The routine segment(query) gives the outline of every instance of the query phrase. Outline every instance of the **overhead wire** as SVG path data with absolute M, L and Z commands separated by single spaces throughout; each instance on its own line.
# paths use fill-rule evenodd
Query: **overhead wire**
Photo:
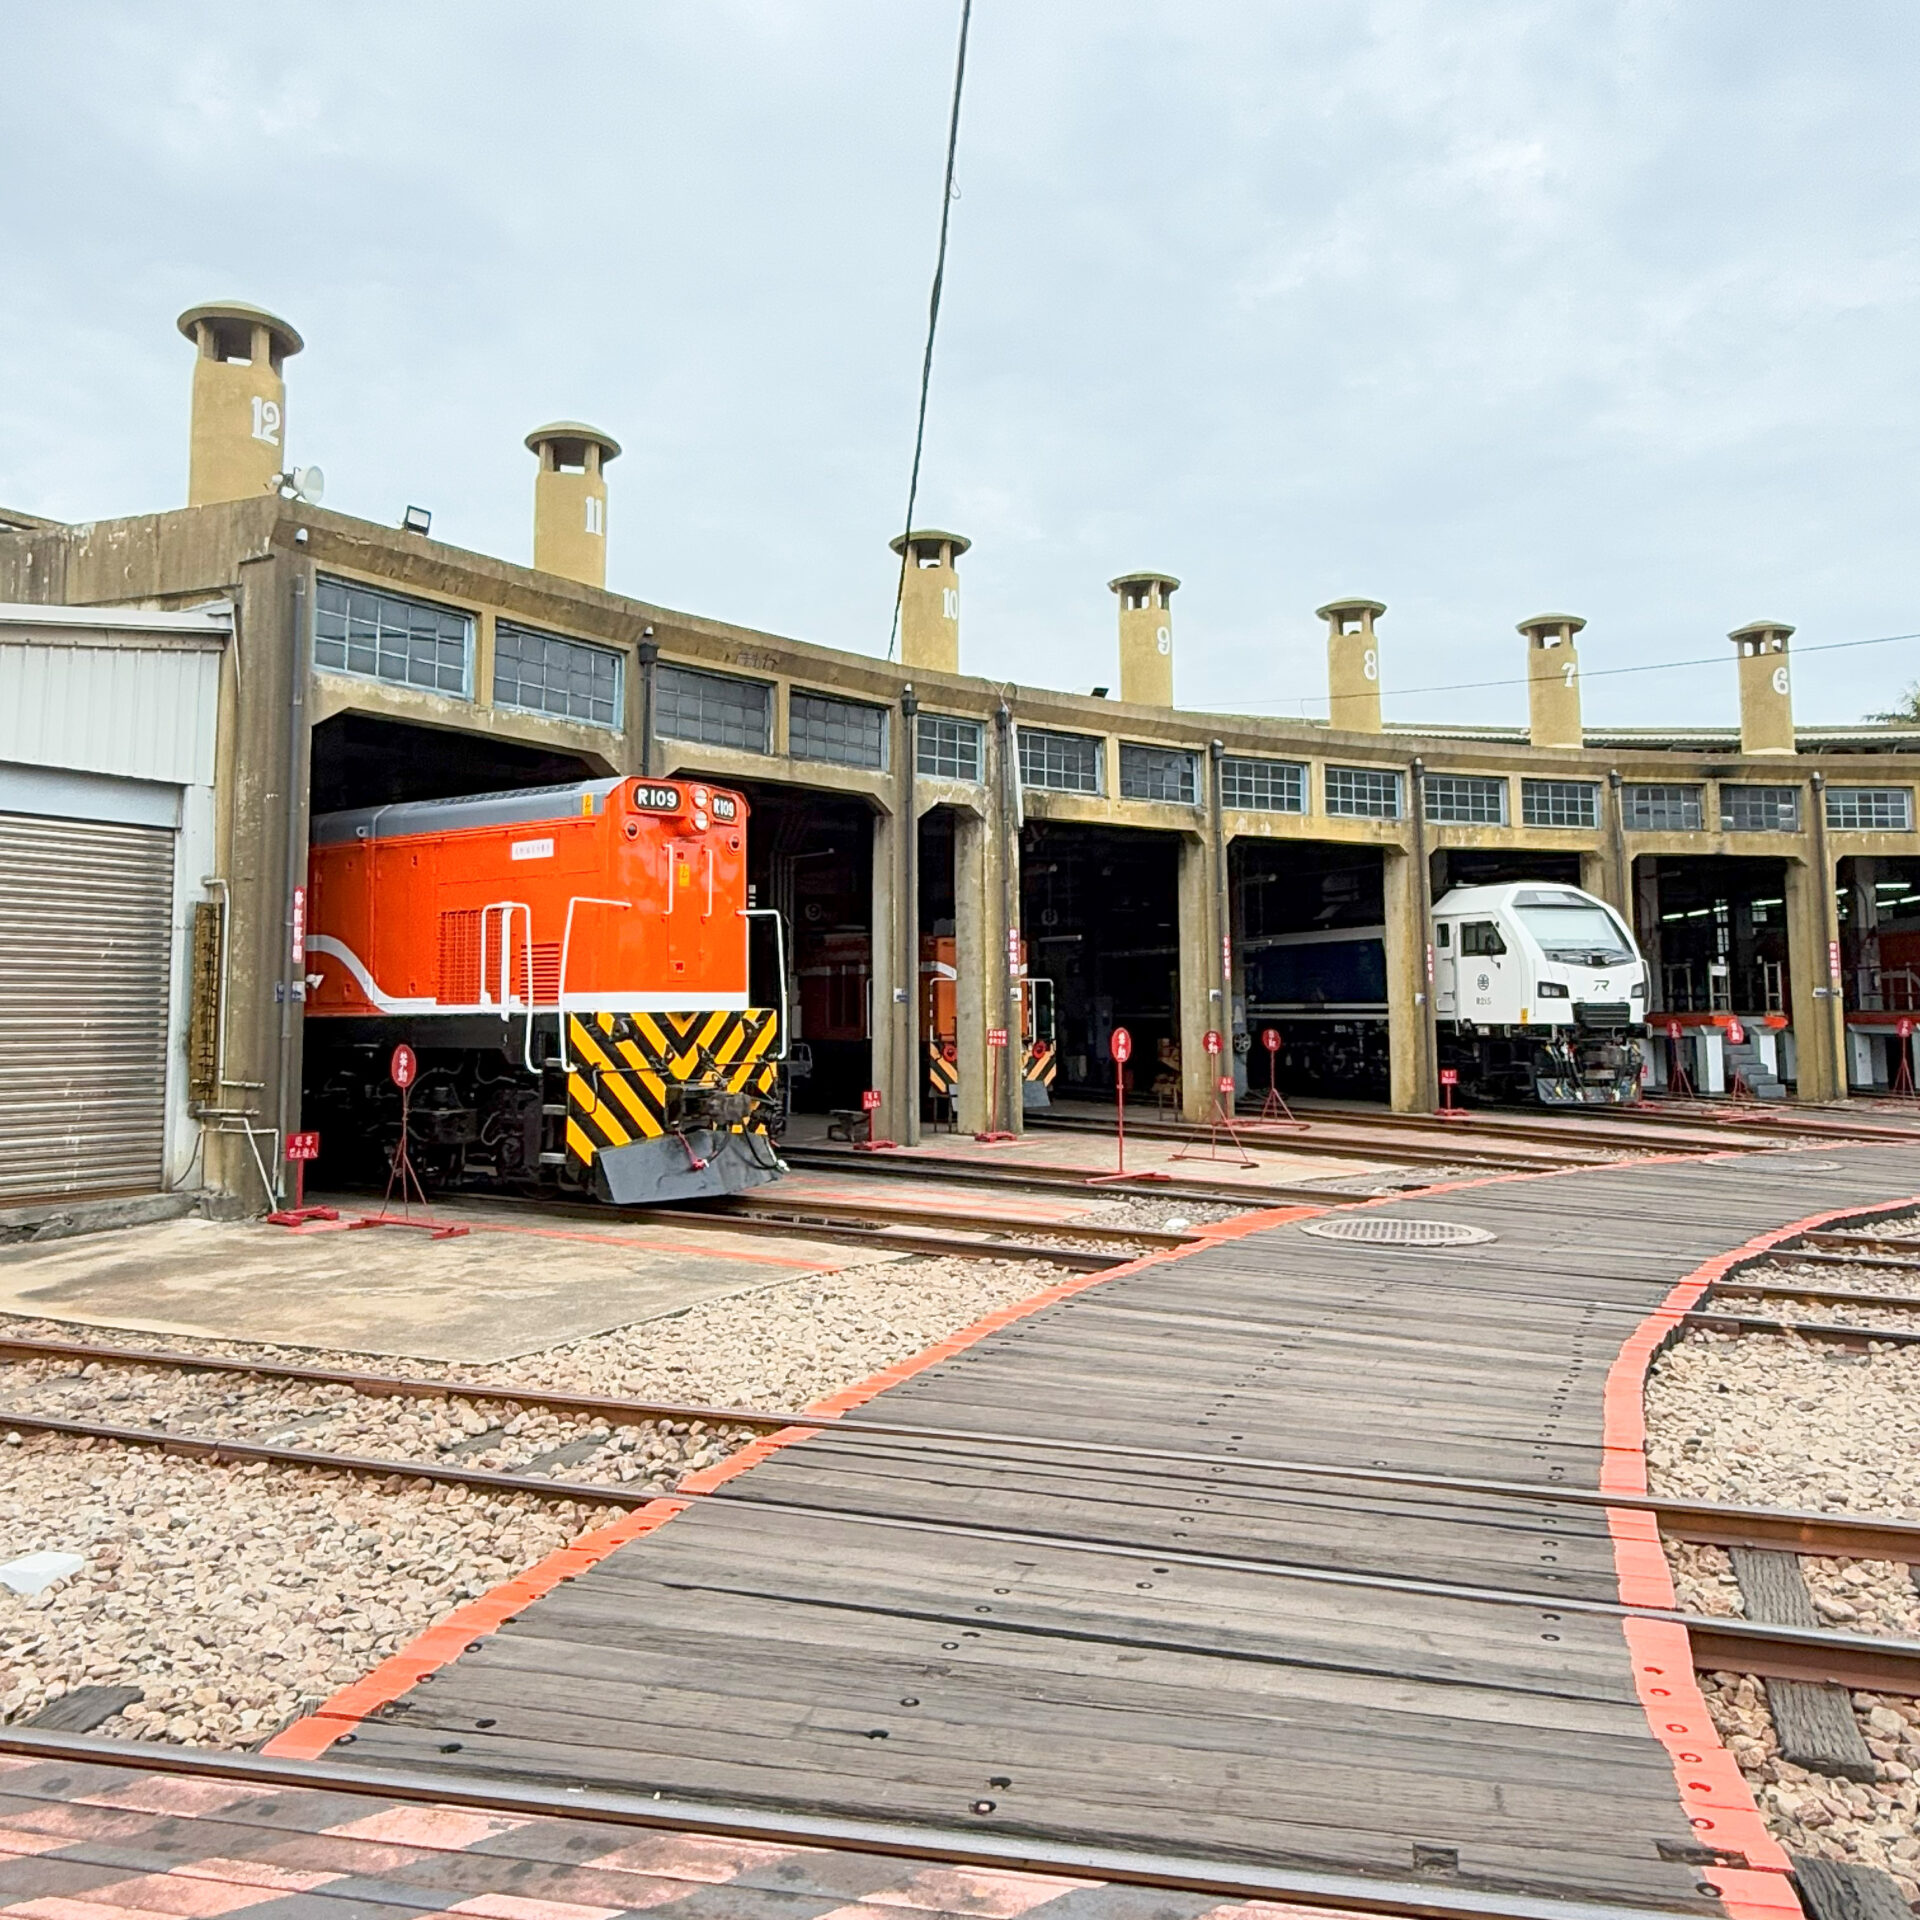
M 886 657 L 891 661 L 897 645 L 924 444 L 934 350 L 942 296 L 952 206 L 955 196 L 954 177 L 972 0 L 963 0 L 951 101 L 936 263 L 932 282 L 909 487 L 902 536 L 901 559 Z

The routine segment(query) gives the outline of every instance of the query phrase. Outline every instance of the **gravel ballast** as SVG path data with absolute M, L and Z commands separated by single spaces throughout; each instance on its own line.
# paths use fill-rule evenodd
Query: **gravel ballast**
M 1860 1353 L 1791 1336 L 1734 1336 L 1694 1333 L 1668 1348 L 1650 1373 L 1646 1396 L 1650 1490 L 1655 1494 L 1743 1504 L 1920 1518 L 1920 1348 L 1877 1346 Z M 1789 1852 L 1876 1867 L 1893 1874 L 1908 1902 L 1920 1904 L 1920 1701 L 1853 1692 L 1853 1710 L 1879 1775 L 1867 1783 L 1814 1774 L 1781 1759 L 1763 1684 L 1752 1676 L 1722 1673 L 1701 1678 L 1719 1732 L 1746 1775 L 1770 1829 Z M 1920 1639 L 1920 1596 L 1909 1569 L 1889 1562 L 1803 1557 L 1799 1564 L 1820 1623 L 1842 1631 Z M 1682 1607 L 1723 1617 L 1745 1611 L 1728 1554 L 1716 1548 L 1669 1541 L 1667 1556 Z

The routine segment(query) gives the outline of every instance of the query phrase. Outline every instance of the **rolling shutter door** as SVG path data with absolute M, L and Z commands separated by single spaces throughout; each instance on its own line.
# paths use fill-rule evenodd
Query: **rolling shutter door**
M 0 1202 L 158 1189 L 163 1182 L 171 908 L 176 834 L 164 828 L 0 814 Z

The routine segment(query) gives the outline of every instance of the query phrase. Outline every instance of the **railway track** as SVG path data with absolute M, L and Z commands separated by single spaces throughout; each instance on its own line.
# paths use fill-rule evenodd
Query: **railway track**
M 342 1389 L 369 1399 L 456 1400 L 539 1409 L 597 1429 L 672 1423 L 733 1437 L 756 1432 L 789 1449 L 749 1477 L 679 1489 L 670 1483 L 609 1485 L 592 1479 L 562 1480 L 531 1472 L 498 1473 L 445 1460 L 386 1459 L 227 1436 L 74 1420 L 55 1407 L 0 1408 L 0 1425 L 110 1446 L 156 1447 L 208 1460 L 246 1460 L 321 1472 L 467 1485 L 477 1490 L 633 1510 L 650 1506 L 687 1515 L 670 1533 L 675 1550 L 701 1516 L 726 1515 L 716 1525 L 777 1538 L 840 1540 L 847 1567 L 829 1557 L 815 1608 L 857 1607 L 858 1568 L 897 1564 L 989 1569 L 1086 1567 L 1075 1579 L 1093 1593 L 1153 1587 L 1247 1592 L 1255 1617 L 1289 1619 L 1306 1602 L 1307 1613 L 1358 1619 L 1404 1610 L 1408 1621 L 1448 1617 L 1447 1609 L 1512 1620 L 1519 1642 L 1570 1638 L 1583 1622 L 1591 1633 L 1684 1632 L 1694 1666 L 1706 1672 L 1753 1674 L 1775 1681 L 1861 1689 L 1886 1697 L 1920 1697 L 1920 1641 L 1647 1605 L 1642 1596 L 1613 1597 L 1612 1573 L 1589 1567 L 1575 1575 L 1551 1564 L 1502 1566 L 1486 1542 L 1547 1530 L 1543 1545 L 1560 1549 L 1598 1541 L 1633 1516 L 1667 1539 L 1776 1554 L 1920 1563 L 1920 1521 L 1639 1495 L 1618 1486 L 1570 1486 L 1541 1467 L 1507 1477 L 1462 1469 L 1443 1455 L 1432 1472 L 1389 1460 L 1372 1462 L 1338 1437 L 1344 1409 L 1378 1363 L 1336 1368 L 1348 1381 L 1325 1404 L 1332 1438 L 1283 1414 L 1280 1399 L 1265 1424 L 1252 1403 L 1262 1397 L 1243 1359 L 1206 1375 L 1223 1396 L 1193 1424 L 1223 1429 L 1185 1439 L 1166 1399 L 1148 1390 L 1155 1414 L 1128 1429 L 1093 1403 L 1057 1395 L 1045 1378 L 1011 1398 L 995 1395 L 990 1375 L 973 1373 L 964 1359 L 945 1370 L 959 1385 L 958 1419 L 937 1417 L 943 1403 L 892 1395 L 873 1409 L 825 1414 L 772 1406 L 713 1406 L 515 1387 L 495 1382 L 305 1366 L 297 1362 L 25 1337 L 0 1340 L 0 1362 L 93 1363 L 128 1376 L 226 1375 L 294 1386 Z M 1116 1863 L 1116 1883 L 1189 1888 L 1242 1899 L 1261 1895 L 1427 1917 L 1574 1915 L 1566 1900 L 1424 1878 L 1402 1884 L 1372 1865 L 1363 1874 L 1317 1873 L 1264 1858 L 1245 1866 L 1230 1856 L 1173 1860 L 1170 1878 L 1168 1852 L 1062 1843 L 1058 1831 L 900 1824 L 848 1817 L 827 1807 L 802 1845 L 855 1846 L 880 1831 L 882 1851 L 895 1845 L 928 1862 L 1018 1864 L 1024 1872 L 1065 1872 L 1070 1859 L 1090 1878 L 1094 1859 Z M 348 1773 L 376 1794 L 388 1780 L 410 1781 L 409 1797 L 481 1809 L 509 1803 L 536 1818 L 583 1814 L 600 1802 L 641 1807 L 662 1828 L 719 1834 L 797 1833 L 810 1824 L 718 1792 L 688 1813 L 689 1800 L 612 1790 L 590 1745 L 579 1746 L 581 1777 L 538 1780 L 464 1776 L 431 1760 L 483 1742 L 458 1730 L 466 1698 L 458 1673 L 433 1675 L 454 1684 L 405 1696 L 357 1739 Z M 1325 1252 L 1290 1229 L 1265 1228 L 1259 1238 L 1274 1282 L 1222 1293 L 1249 1248 L 1225 1241 L 1177 1264 L 1147 1267 L 1167 1322 L 1157 1341 L 1149 1327 L 1140 1347 L 1147 1375 L 1133 1382 L 1117 1337 L 1148 1304 L 1134 1294 L 1140 1275 L 1116 1282 L 1110 1309 L 1076 1321 L 1118 1373 L 1113 1391 L 1139 1394 L 1180 1339 L 1202 1354 L 1248 1336 L 1271 1320 L 1276 1340 L 1288 1314 L 1282 1303 L 1299 1296 L 1292 1311 L 1311 1313 L 1314 1286 L 1331 1284 L 1342 1252 Z M 1834 1308 L 1904 1306 L 1909 1297 L 1823 1283 L 1825 1275 L 1777 1277 L 1780 1263 L 1818 1259 L 1886 1270 L 1896 1280 L 1920 1244 L 1830 1225 L 1793 1237 L 1719 1278 L 1688 1324 L 1720 1331 L 1790 1331 L 1807 1336 L 1881 1341 L 1890 1331 L 1837 1321 L 1785 1322 L 1764 1317 L 1767 1303 L 1791 1299 Z M 1379 1272 L 1398 1288 L 1399 1315 L 1424 1298 L 1450 1349 L 1465 1351 L 1484 1337 L 1473 1330 L 1504 1300 L 1507 1333 L 1487 1327 L 1496 1347 L 1532 1346 L 1536 1324 L 1552 1325 L 1552 1290 L 1537 1254 L 1502 1249 L 1489 1264 L 1421 1281 L 1415 1268 L 1390 1262 Z M 86 1762 L 109 1752 L 105 1742 L 37 1743 L 32 1730 L 0 1729 L 0 1752 Z M 1637 1294 L 1609 1300 L 1603 1287 L 1587 1297 L 1580 1324 L 1610 1352 Z M 912 1466 L 949 1461 L 951 1484 L 975 1494 L 928 1506 L 888 1492 L 891 1485 L 912 1489 Z M 1530 1185 L 1477 1188 L 1448 1202 L 1493 1220 L 1546 1195 Z M 1251 1522 L 1208 1535 L 1157 1517 L 1211 1506 L 1267 1514 L 1265 1539 Z M 988 1598 L 977 1607 L 954 1604 L 926 1615 L 926 1631 L 963 1642 L 971 1613 L 1015 1612 L 1023 1601 Z M 1580 1206 L 1548 1201 L 1535 1212 L 1552 1220 L 1552 1245 L 1581 1247 L 1597 1232 Z M 1137 1624 L 1118 1644 L 1143 1648 L 1145 1658 L 1197 1659 L 1202 1646 L 1184 1633 L 1163 1629 L 1164 1644 Z M 728 1570 L 710 1598 L 723 1616 L 742 1593 L 774 1577 L 748 1560 Z M 1703 1169 L 1724 1193 L 1765 1194 L 1767 1175 L 1733 1163 Z M 1260 1653 L 1250 1645 L 1231 1657 L 1246 1663 L 1269 1663 L 1274 1677 L 1260 1685 L 1285 1689 L 1302 1656 Z M 1079 1249 L 1112 1260 L 1143 1239 L 1134 1229 L 1102 1226 L 1103 1238 Z M 1441 1543 L 1450 1529 L 1479 1546 L 1423 1548 L 1429 1559 L 1407 1558 L 1407 1527 Z M 1316 1368 L 1282 1339 L 1263 1359 L 1286 1353 L 1283 1374 L 1302 1383 Z M 1321 1534 L 1341 1515 L 1357 1530 L 1342 1552 L 1321 1552 Z M 613 1699 L 601 1706 L 578 1705 L 583 1729 L 631 1710 Z M 1586 1920 L 1636 1911 L 1626 1900 L 1585 1900 Z M 934 1691 L 945 1691 L 952 1674 L 936 1655 L 917 1668 Z M 615 1617 L 650 1623 L 650 1605 L 636 1587 Z M 778 1464 L 804 1455 L 819 1482 L 782 1478 Z M 1052 1236 L 1057 1224 L 1007 1217 L 1007 1231 Z M 408 1750 L 428 1755 L 424 1767 L 393 1773 L 392 1756 Z M 1071 1638 L 1091 1644 L 1102 1639 L 1098 1621 L 1077 1619 Z M 983 1497 L 992 1488 L 1026 1488 L 1026 1507 Z M 1479 1557 L 1478 1573 L 1433 1571 L 1434 1552 L 1470 1568 Z M 1183 1251 L 1194 1236 L 1166 1233 L 1154 1251 Z M 836 1199 L 820 1202 L 824 1225 L 843 1225 Z M 644 1576 L 649 1554 L 635 1554 L 626 1577 Z M 1303 1189 L 1316 1208 L 1340 1197 Z M 893 1163 L 926 1178 L 925 1161 Z M 807 1659 L 819 1656 L 794 1622 Z M 984 1741 L 996 1737 L 990 1717 L 980 1724 Z M 804 1207 L 782 1225 L 800 1231 Z M 1390 1455 L 1399 1449 L 1375 1439 L 1371 1444 Z M 589 1743 L 595 1736 L 582 1730 L 568 1738 Z M 632 1656 L 651 1672 L 644 1648 Z M 1106 1301 L 1104 1286 L 1085 1298 Z M 862 1738 L 885 1739 L 885 1726 Z M 659 1776 L 671 1797 L 672 1774 Z M 707 1591 L 697 1576 L 688 1592 Z M 1319 1449 L 1334 1457 L 1299 1457 Z M 1064 1316 L 1052 1321 L 1057 1342 Z M 1323 1656 L 1306 1655 L 1308 1671 Z M 1229 1196 L 1244 1206 L 1245 1189 Z
M 991 1164 L 967 1156 L 942 1154 L 922 1148 L 900 1157 L 810 1144 L 782 1144 L 782 1156 L 792 1167 L 846 1173 L 863 1178 L 936 1180 L 943 1184 L 1051 1194 L 1070 1192 L 1084 1198 L 1091 1190 L 1091 1169 L 1018 1163 Z M 1325 1207 L 1361 1205 L 1368 1197 L 1299 1184 L 1211 1181 L 1183 1176 L 1105 1189 L 1109 1194 L 1194 1204 L 1227 1204 L 1246 1209 L 1306 1204 Z
M 1408 1165 L 1473 1166 L 1491 1171 L 1550 1171 L 1559 1167 L 1604 1163 L 1614 1155 L 1569 1144 L 1552 1153 L 1517 1153 L 1486 1145 L 1463 1134 L 1451 1135 L 1435 1130 L 1430 1138 L 1400 1134 L 1384 1142 L 1363 1126 L 1336 1128 L 1316 1120 L 1310 1130 L 1265 1131 L 1257 1120 L 1236 1115 L 1235 1129 L 1250 1146 L 1315 1158 Z M 1024 1123 L 1031 1132 L 1111 1137 L 1114 1122 L 1097 1116 L 1052 1112 L 1028 1115 Z M 1128 1118 L 1127 1133 L 1136 1138 L 1191 1144 L 1208 1138 L 1208 1127 L 1188 1122 Z
M 1069 1439 L 1002 1429 L 988 1432 L 842 1414 L 622 1399 L 442 1378 L 366 1373 L 286 1362 L 35 1338 L 0 1337 L 0 1359 L 15 1362 L 70 1360 L 158 1373 L 233 1374 L 269 1381 L 345 1388 L 370 1398 L 457 1399 L 528 1406 L 625 1427 L 666 1421 L 728 1431 L 858 1435 L 865 1445 L 937 1443 L 988 1457 L 1026 1453 L 1128 1462 L 1132 1471 L 1166 1474 L 1188 1469 L 1215 1495 L 1286 1482 L 1352 1487 L 1371 1498 L 1428 1494 L 1570 1512 L 1645 1512 L 1668 1537 L 1704 1544 L 1920 1562 L 1920 1521 L 1726 1505 L 1438 1473 L 1421 1474 L 1281 1457 L 1241 1456 L 1223 1481 L 1219 1455 L 1208 1451 Z M 1474 1587 L 1284 1560 L 1189 1552 L 1166 1545 L 982 1525 L 965 1529 L 984 1540 L 1019 1541 L 1063 1550 L 1482 1601 L 1497 1605 L 1674 1621 L 1689 1628 L 1699 1665 L 1920 1694 L 1920 1642 L 1868 1641 L 1860 1635 L 1794 1631 L 1665 1610 L 1621 1606 L 1547 1592 Z M 215 1464 L 247 1463 L 442 1485 L 635 1511 L 665 1499 L 683 1504 L 713 1499 L 792 1512 L 792 1502 L 759 1502 L 750 1495 L 578 1481 L 449 1465 L 443 1461 L 350 1455 L 238 1438 L 74 1419 L 0 1405 L 0 1429 L 153 1450 Z M 898 1525 L 896 1516 L 837 1509 L 835 1517 L 876 1526 Z
M 470 1875 L 448 1890 L 449 1852 L 462 1825 L 488 1838 L 478 1865 L 540 1887 L 546 1901 L 515 1900 L 513 1912 L 606 1913 L 608 1828 L 664 1840 L 663 1860 L 694 1855 L 698 1840 L 745 1843 L 738 1867 L 791 1855 L 777 1894 L 754 1877 L 732 1881 L 714 1853 L 678 1888 L 706 1914 L 724 1897 L 730 1920 L 781 1920 L 810 1898 L 815 1911 L 847 1885 L 887 1888 L 886 1864 L 935 1870 L 902 1909 L 937 1920 L 978 1913 L 1035 1912 L 1034 1898 L 1070 1897 L 1075 1920 L 1138 1920 L 1140 1889 L 1208 1896 L 1233 1904 L 1194 1920 L 1248 1920 L 1242 1901 L 1275 1901 L 1358 1915 L 1406 1916 L 1406 1920 L 1674 1920 L 1673 1912 L 1499 1893 L 1420 1880 L 1399 1881 L 1169 1851 L 1155 1854 L 950 1826 L 869 1820 L 523 1781 L 475 1781 L 432 1770 L 177 1748 L 32 1729 L 0 1727 L 0 1753 L 63 1770 L 43 1783 L 29 1772 L 8 1775 L 13 1802 L 46 1806 L 63 1858 L 87 1861 L 90 1826 L 99 1830 L 99 1881 L 117 1870 L 142 1879 L 145 1896 L 179 1871 L 179 1904 L 154 1910 L 200 1912 L 230 1883 L 239 1906 L 289 1882 L 273 1861 L 293 1842 L 319 1882 L 352 1878 L 366 1863 L 352 1841 L 333 1840 L 342 1798 L 366 1807 L 362 1820 L 393 1836 L 379 1851 L 383 1898 L 404 1898 L 407 1913 L 506 1911 L 490 1904 L 455 1905 L 472 1883 L 491 1893 L 497 1883 Z M 214 1787 L 272 1796 L 274 1818 L 260 1836 L 271 1849 L 258 1869 L 232 1853 L 246 1839 L 245 1810 Z M 128 1840 L 126 1805 L 155 1800 L 166 1824 L 165 1849 L 147 1856 Z M 651 1885 L 636 1878 L 635 1909 L 671 1899 L 671 1867 L 663 1863 Z M 548 1846 L 518 1855 L 513 1830 L 526 1821 Z M 200 1822 L 210 1827 L 207 1861 L 188 1859 Z M 557 1841 L 560 1860 L 581 1862 L 579 1887 L 551 1850 Z M 430 1850 L 416 1866 L 407 1838 Z M 824 1868 L 810 1886 L 805 1862 Z

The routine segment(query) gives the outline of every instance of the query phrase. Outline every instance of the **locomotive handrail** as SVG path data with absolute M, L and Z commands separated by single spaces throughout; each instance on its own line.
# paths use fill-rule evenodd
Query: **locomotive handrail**
M 535 996 L 533 970 L 532 912 L 529 902 L 500 901 L 486 904 L 481 913 L 479 966 L 481 1003 L 487 1005 L 487 932 L 490 916 L 500 914 L 501 938 L 500 974 L 498 1003 L 503 1024 L 510 1021 L 514 999 L 511 972 L 511 930 L 515 913 L 525 915 L 525 953 L 527 994 L 524 1004 L 526 1026 L 523 1042 L 523 1064 L 530 1073 L 537 1072 L 532 1053 Z
M 630 901 L 593 896 L 575 896 L 570 899 L 563 931 L 557 991 L 557 1008 L 562 1068 L 570 1075 L 574 1070 L 568 1040 L 566 993 L 571 938 L 575 909 L 582 904 L 594 904 L 627 910 L 632 906 Z
M 770 918 L 774 923 L 779 991 L 780 1049 L 772 1064 L 781 1065 L 788 1061 L 791 1049 L 788 977 L 786 963 L 785 932 L 785 917 L 778 909 L 768 908 L 737 908 L 740 918 Z M 750 987 L 750 956 L 749 952 L 749 983 Z

